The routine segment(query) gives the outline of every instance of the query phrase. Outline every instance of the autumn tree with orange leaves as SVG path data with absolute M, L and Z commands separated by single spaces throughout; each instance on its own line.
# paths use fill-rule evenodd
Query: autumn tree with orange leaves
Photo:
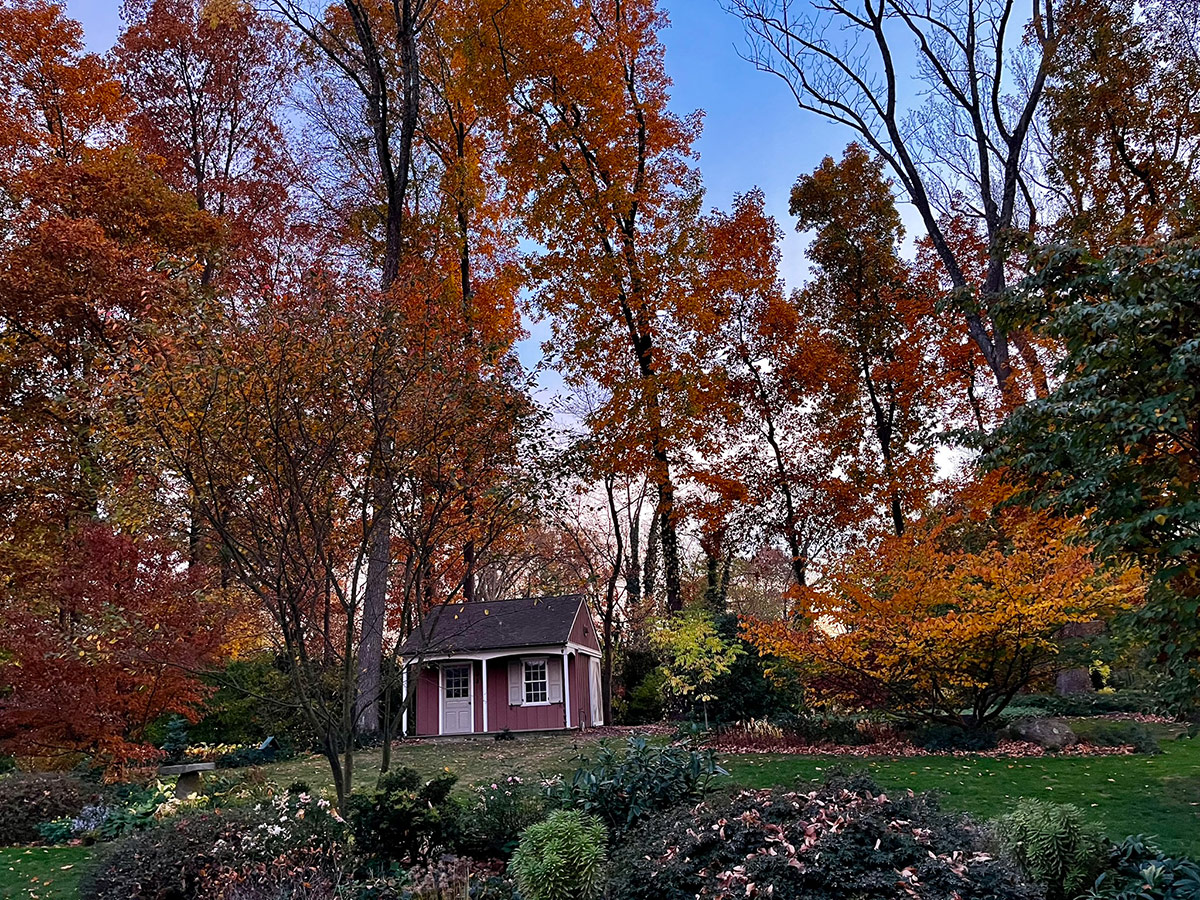
M 113 74 L 99 57 L 83 52 L 81 28 L 52 3 L 30 0 L 0 7 L 0 89 L 9 100 L 0 114 L 3 249 L 0 253 L 0 453 L 0 604 L 5 622 L 20 624 L 0 637 L 6 695 L 0 702 L 0 734 L 23 752 L 87 751 L 110 763 L 138 749 L 145 725 L 166 710 L 192 715 L 203 693 L 195 674 L 221 656 L 231 599 L 203 570 L 179 576 L 170 489 L 121 437 L 140 416 L 114 387 L 128 375 L 129 354 L 142 328 L 154 328 L 186 309 L 204 259 L 219 242 L 219 225 L 157 175 L 152 160 L 116 140 L 129 109 Z
M 890 183 L 883 175 L 882 164 L 858 144 L 851 144 L 837 163 L 828 156 L 812 174 L 799 178 L 791 194 L 791 213 L 797 217 L 796 230 L 816 232 L 806 254 L 815 266 L 812 281 L 794 294 L 794 347 L 809 358 L 808 378 L 817 380 L 815 416 L 822 422 L 821 439 L 858 487 L 885 509 L 895 534 L 903 533 L 908 514 L 924 505 L 935 476 L 935 434 L 945 412 L 949 378 L 942 364 L 944 345 L 949 342 L 947 323 L 938 315 L 936 286 L 901 258 L 898 247 L 904 233 Z
M 555 0 L 549 3 L 503 4 L 494 21 L 505 35 L 521 35 L 503 47 L 505 68 L 516 109 L 506 135 L 511 145 L 502 171 L 513 190 L 527 199 L 523 227 L 542 249 L 533 264 L 536 304 L 552 317 L 552 348 L 575 387 L 593 380 L 607 393 L 606 404 L 587 424 L 595 433 L 617 435 L 624 452 L 636 458 L 655 484 L 667 608 L 677 610 L 682 607 L 677 482 L 681 450 L 688 442 L 690 385 L 674 363 L 672 322 L 687 299 L 688 243 L 698 218 L 701 190 L 690 149 L 699 131 L 699 115 L 681 118 L 668 109 L 669 87 L 658 33 L 667 20 L 652 0 L 607 0 L 586 4 Z
M 1200 11 L 1195 4 L 1155 0 L 1075 0 L 1064 5 L 1061 16 L 1062 36 L 1047 92 L 1048 180 L 1056 199 L 1058 221 L 1051 222 L 1060 239 L 1078 239 L 1096 253 L 1118 244 L 1196 236 L 1196 206 L 1200 199 L 1200 53 L 1196 37 L 1200 34 Z
M 224 233 L 221 248 L 205 258 L 201 281 L 206 287 L 223 270 L 229 274 L 230 289 L 261 292 L 278 272 L 278 258 L 289 256 L 285 230 L 289 208 L 288 189 L 297 177 L 283 135 L 284 104 L 295 80 L 292 39 L 283 25 L 240 0 L 125 0 L 121 10 L 125 25 L 114 51 L 117 73 L 131 110 L 128 126 L 132 143 L 161 159 L 160 172 L 171 187 L 194 196 L 197 209 L 220 218 Z
M 1071 624 L 1104 621 L 1142 601 L 1143 581 L 1140 569 L 1099 563 L 1084 540 L 1081 522 L 1010 503 L 1018 491 L 996 473 L 961 484 L 942 504 L 929 508 L 902 533 L 846 557 L 820 585 L 801 593 L 789 622 L 749 621 L 745 631 L 761 651 L 792 661 L 801 669 L 814 698 L 827 702 L 882 708 L 910 717 L 978 728 L 995 720 L 1021 689 L 1055 672 L 1061 629 Z

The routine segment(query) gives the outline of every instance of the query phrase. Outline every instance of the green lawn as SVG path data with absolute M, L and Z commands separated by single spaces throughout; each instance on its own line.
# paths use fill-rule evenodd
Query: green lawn
M 1163 741 L 1164 753 L 1158 756 L 1073 757 L 1025 759 L 934 757 L 860 759 L 771 754 L 730 756 L 722 761 L 736 785 L 751 787 L 788 786 L 823 777 L 833 768 L 869 771 L 885 789 L 935 790 L 944 795 L 944 805 L 986 819 L 1006 812 L 1018 797 L 1037 797 L 1080 806 L 1105 825 L 1111 837 L 1137 833 L 1156 834 L 1166 850 L 1200 857 L 1200 738 Z M 393 750 L 393 765 L 411 767 L 427 777 L 447 767 L 459 776 L 462 786 L 511 774 L 533 777 L 572 771 L 577 755 L 595 750 L 595 738 L 530 735 L 506 742 L 487 740 L 407 744 Z M 63 900 L 74 897 L 79 872 L 90 851 L 82 848 L 12 848 L 0 851 L 0 900 Z M 318 790 L 329 792 L 331 781 L 327 764 L 321 757 L 309 756 L 266 767 L 264 777 L 284 785 L 302 779 Z M 357 755 L 355 785 L 364 788 L 376 779 L 379 756 L 377 751 Z
M 972 813 L 976 818 L 987 819 L 1007 812 L 1017 798 L 1034 797 L 1077 805 L 1103 823 L 1112 837 L 1141 833 L 1157 835 L 1164 849 L 1200 857 L 1200 739 L 1185 739 L 1163 742 L 1164 753 L 1156 756 L 1072 757 L 1015 759 L 927 757 L 922 758 L 853 760 L 772 755 L 731 757 L 723 762 L 737 783 L 754 787 L 785 785 L 820 778 L 834 766 L 869 771 L 885 789 L 935 790 L 944 795 L 944 806 Z
M 0 848 L 0 900 L 69 900 L 76 897 L 79 878 L 91 853 L 91 849 L 82 847 L 28 848 Z
M 533 735 L 522 735 L 513 741 L 484 739 L 407 743 L 396 745 L 392 753 L 392 768 L 407 766 L 428 777 L 446 768 L 457 775 L 461 786 L 511 774 L 529 777 L 569 773 L 576 768 L 575 758 L 580 754 L 593 752 L 599 739 L 581 735 Z M 306 756 L 265 767 L 267 778 L 282 785 L 298 780 L 324 792 L 332 791 L 332 781 L 328 762 L 321 756 Z M 356 789 L 372 786 L 378 777 L 380 750 L 371 750 L 355 754 L 353 782 Z

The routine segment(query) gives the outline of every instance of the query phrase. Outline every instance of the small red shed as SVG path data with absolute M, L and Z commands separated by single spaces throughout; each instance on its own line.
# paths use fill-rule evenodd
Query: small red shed
M 408 709 L 404 712 L 403 732 L 424 736 L 558 730 L 603 725 L 599 644 L 595 624 L 584 595 L 513 598 L 505 601 L 448 604 L 433 609 L 400 648 L 406 697 L 411 679 L 415 678 L 415 723 L 410 723 Z

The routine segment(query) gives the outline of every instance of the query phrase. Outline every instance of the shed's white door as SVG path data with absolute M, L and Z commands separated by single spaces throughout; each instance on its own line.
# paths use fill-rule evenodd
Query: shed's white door
M 471 664 L 453 664 L 442 666 L 442 686 L 443 734 L 452 734 L 471 733 L 473 729 L 473 716 L 471 674 Z
M 589 663 L 589 680 L 591 707 L 591 725 L 604 725 L 601 668 L 600 661 L 593 657 L 588 657 Z

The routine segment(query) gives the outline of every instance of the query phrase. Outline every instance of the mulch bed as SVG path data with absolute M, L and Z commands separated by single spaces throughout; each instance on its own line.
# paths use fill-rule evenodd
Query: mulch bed
M 885 739 L 859 746 L 850 746 L 826 744 L 806 744 L 786 741 L 759 741 L 749 742 L 717 738 L 704 745 L 724 754 L 789 754 L 809 756 L 850 757 L 926 757 L 935 756 L 968 758 L 979 757 L 1006 758 L 1022 758 L 1052 756 L 1107 756 L 1132 755 L 1135 751 L 1131 746 L 1105 747 L 1081 743 L 1061 751 L 1049 751 L 1033 743 L 1002 739 L 994 749 L 979 751 L 932 751 L 921 748 L 899 738 Z

